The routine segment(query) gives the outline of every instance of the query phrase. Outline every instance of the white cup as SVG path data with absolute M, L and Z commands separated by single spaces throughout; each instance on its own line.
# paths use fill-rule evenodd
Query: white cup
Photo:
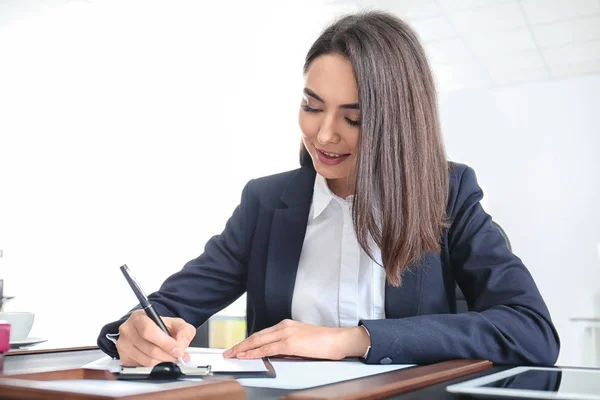
M 32 327 L 34 320 L 35 314 L 30 312 L 0 312 L 0 321 L 3 320 L 9 322 L 11 326 L 10 331 L 10 342 L 18 341 L 27 339 Z

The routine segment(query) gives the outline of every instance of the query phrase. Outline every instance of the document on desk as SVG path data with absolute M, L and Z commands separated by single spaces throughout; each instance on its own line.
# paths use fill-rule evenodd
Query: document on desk
M 237 380 L 244 386 L 277 388 L 286 389 L 301 389 L 334 383 L 379 374 L 413 366 L 412 364 L 383 365 L 367 365 L 358 360 L 328 361 L 312 361 L 293 358 L 271 358 L 270 360 L 276 373 L 276 378 L 245 378 Z M 235 372 L 253 372 L 262 371 L 266 368 L 262 360 L 246 360 L 226 359 L 222 357 L 223 349 L 189 348 L 188 351 L 191 357 L 190 365 L 201 365 L 212 364 L 214 371 Z M 81 368 L 110 370 L 112 372 L 119 372 L 121 363 L 107 356 L 85 365 Z
M 271 358 L 270 361 L 277 375 L 275 379 L 256 378 L 250 379 L 237 379 L 243 386 L 262 387 L 285 389 L 301 389 L 329 384 L 379 374 L 413 366 L 412 364 L 381 365 L 367 365 L 358 360 L 328 361 L 313 361 L 293 359 L 283 359 Z
M 193 366 L 198 366 L 211 365 L 212 372 L 226 373 L 227 372 L 233 373 L 248 372 L 267 372 L 268 370 L 263 360 L 262 359 L 240 360 L 238 359 L 224 358 L 222 354 L 226 349 L 191 348 L 188 348 L 188 353 L 192 359 L 186 365 Z
M 262 359 L 248 360 L 228 359 L 223 357 L 222 353 L 226 350 L 222 349 L 196 348 L 192 347 L 187 349 L 191 359 L 186 365 L 191 366 L 199 366 L 210 365 L 213 372 L 222 373 L 259 372 L 267 372 L 267 368 Z M 119 372 L 121 365 L 120 360 L 114 360 L 110 357 L 106 356 L 83 366 L 82 368 L 108 370 L 111 372 Z

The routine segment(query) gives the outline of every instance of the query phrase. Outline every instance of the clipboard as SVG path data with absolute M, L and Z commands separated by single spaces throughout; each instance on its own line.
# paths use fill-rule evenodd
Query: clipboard
M 211 365 L 194 367 L 180 366 L 172 362 L 163 362 L 151 367 L 141 367 L 121 366 L 119 372 L 114 375 L 120 380 L 143 380 L 166 381 L 177 380 L 183 378 L 202 378 L 212 375 L 211 369 Z
M 245 389 L 237 381 L 229 379 L 208 379 L 198 382 L 174 382 L 156 384 L 141 382 L 130 382 L 118 380 L 110 371 L 85 369 L 80 369 L 67 370 L 15 375 L 0 375 L 0 399 L 12 399 L 85 400 L 163 400 L 173 399 L 190 400 L 194 399 L 241 400 L 246 399 Z
M 172 362 L 166 362 L 160 363 L 153 367 L 139 367 L 121 366 L 119 370 L 115 375 L 118 380 L 133 380 L 170 381 L 188 378 L 204 378 L 215 377 L 236 379 L 243 378 L 275 378 L 276 374 L 271 362 L 266 358 L 262 358 L 266 368 L 266 371 L 214 371 L 211 365 L 197 366 L 180 366 Z

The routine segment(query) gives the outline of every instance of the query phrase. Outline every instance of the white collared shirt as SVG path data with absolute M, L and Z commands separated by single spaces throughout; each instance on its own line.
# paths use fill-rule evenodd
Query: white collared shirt
M 351 209 L 353 195 L 344 200 L 332 193 L 324 177 L 316 174 L 312 203 L 307 223 L 307 227 L 298 267 L 292 301 L 292 320 L 328 327 L 342 327 L 357 326 L 360 319 L 385 319 L 385 271 L 381 264 L 381 256 L 379 248 L 375 244 L 371 246 L 374 261 L 363 251 L 358 242 L 352 221 Z

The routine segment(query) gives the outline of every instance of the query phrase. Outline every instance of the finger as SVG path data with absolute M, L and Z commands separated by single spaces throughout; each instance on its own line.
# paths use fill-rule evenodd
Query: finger
M 260 332 L 251 336 L 237 345 L 236 345 L 226 352 L 223 353 L 224 356 L 229 358 L 232 357 L 236 357 L 237 354 L 241 352 L 245 352 L 265 346 L 271 343 L 277 342 L 284 338 L 283 332 L 284 332 L 281 328 L 280 330 L 264 333 Z
M 252 338 L 279 331 L 283 329 L 291 327 L 298 322 L 288 319 L 286 319 L 271 327 L 267 328 L 255 333 L 248 338 L 237 345 L 224 352 L 223 355 L 225 357 L 233 357 L 236 352 L 240 350 L 238 346 L 249 340 L 256 340 Z
M 133 341 L 132 338 L 136 338 L 138 337 L 137 333 L 133 327 L 132 329 L 132 324 L 126 323 L 120 326 L 119 331 L 120 334 L 116 342 L 116 346 L 120 361 L 123 365 L 128 366 L 142 366 L 135 359 L 133 354 L 137 351 L 132 345 Z
M 134 358 L 132 356 L 132 352 L 134 352 L 133 346 L 126 346 L 122 344 L 117 343 L 117 351 L 122 365 L 127 366 L 141 366 L 140 364 L 136 362 Z
M 134 343 L 130 341 L 126 343 L 123 339 L 117 342 L 117 348 L 119 353 L 119 357 L 122 365 L 131 367 L 138 366 L 144 366 L 143 361 L 143 357 L 139 354 L 137 354 L 141 352 L 132 344 Z
M 286 353 L 286 346 L 284 341 L 278 341 L 276 342 L 267 344 L 261 347 L 244 352 L 237 353 L 237 359 L 254 359 L 266 357 L 270 357 Z
M 256 333 L 257 334 L 262 334 L 269 333 L 280 330 L 284 328 L 290 327 L 298 323 L 295 321 L 288 319 L 286 319 L 279 322 L 279 323 L 268 328 L 266 328 Z
M 127 330 L 117 341 L 117 347 L 121 360 L 124 365 L 149 365 L 148 363 L 167 361 L 174 361 L 174 358 L 152 343 L 139 336 L 139 333 L 134 329 Z
M 138 343 L 132 342 L 132 347 L 136 350 L 131 352 L 131 356 L 139 365 L 148 367 L 152 367 L 163 361 L 154 359 L 143 352 L 140 348 Z
M 135 347 L 139 350 L 145 355 L 151 359 L 158 360 L 161 362 L 169 361 L 167 362 L 177 362 L 177 359 L 159 347 L 148 341 L 141 338 L 138 340 L 134 341 Z
M 171 334 L 177 342 L 181 344 L 184 350 L 189 346 L 189 344 L 196 335 L 196 328 L 182 319 L 180 318 L 175 318 L 173 319 L 167 319 L 166 324 Z
M 140 323 L 134 324 L 135 329 L 140 337 L 141 338 L 159 347 L 167 353 L 176 358 L 182 356 L 184 352 L 181 345 L 178 344 L 176 340 L 161 330 L 153 321 L 146 317 Z

